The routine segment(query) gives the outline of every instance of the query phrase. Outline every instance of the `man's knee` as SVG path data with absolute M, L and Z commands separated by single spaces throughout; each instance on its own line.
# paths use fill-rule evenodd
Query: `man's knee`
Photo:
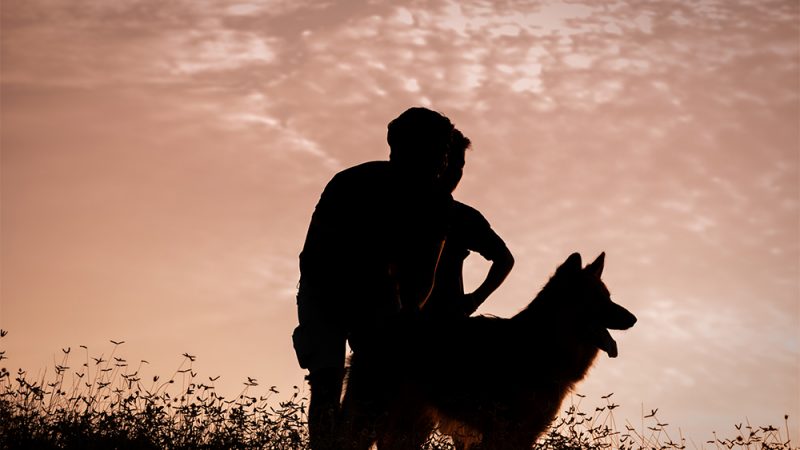
M 316 397 L 333 398 L 338 402 L 341 395 L 343 383 L 344 368 L 334 367 L 329 367 L 311 371 L 307 377 L 311 390 L 311 394 L 312 398 Z
M 315 326 L 307 324 L 302 324 L 294 330 L 292 337 L 295 351 L 300 366 L 312 372 L 316 372 L 323 369 L 338 369 L 344 367 L 346 348 L 346 334 L 342 331 L 331 327 Z

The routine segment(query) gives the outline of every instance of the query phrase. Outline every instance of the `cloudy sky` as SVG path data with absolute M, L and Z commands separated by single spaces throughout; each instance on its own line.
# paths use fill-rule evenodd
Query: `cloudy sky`
M 800 4 L 794 0 L 614 1 L 309 1 L 7 0 L 1 8 L 2 219 L 0 327 L 10 332 L 2 341 L 10 371 L 22 367 L 37 375 L 60 358 L 60 347 L 86 345 L 94 355 L 111 352 L 110 339 L 127 341 L 118 351 L 131 360 L 147 359 L 150 372 L 168 376 L 180 363 L 184 351 L 198 356 L 194 366 L 204 376 L 222 375 L 217 388 L 235 394 L 247 375 L 287 391 L 304 380 L 291 348 L 298 256 L 313 207 L 327 180 L 339 170 L 359 162 L 386 158 L 385 125 L 410 105 L 430 106 L 449 116 L 474 142 L 457 198 L 480 209 L 506 241 L 518 261 L 508 281 L 479 311 L 507 317 L 527 304 L 559 263 L 575 250 L 588 259 L 605 250 L 608 255 L 604 277 L 615 298 L 640 318 L 635 328 L 618 335 L 620 358 L 601 358 L 578 391 L 596 399 L 611 392 L 622 406 L 615 418 L 639 424 L 642 409 L 659 408 L 659 417 L 699 444 L 715 431 L 732 435 L 735 422 L 781 425 L 787 412 L 796 434 L 800 423 L 800 61 Z M 470 260 L 467 280 L 476 284 L 487 265 Z

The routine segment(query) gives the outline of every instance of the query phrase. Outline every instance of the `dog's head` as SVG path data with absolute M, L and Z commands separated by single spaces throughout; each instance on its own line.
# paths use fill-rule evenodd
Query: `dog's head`
M 636 322 L 636 317 L 625 308 L 613 302 L 609 292 L 601 278 L 604 266 L 605 253 L 601 253 L 594 262 L 583 268 L 580 254 L 574 253 L 557 269 L 554 279 L 564 292 L 560 296 L 558 308 L 561 313 L 568 317 L 570 327 L 575 326 L 574 332 L 586 339 L 614 359 L 618 354 L 617 345 L 608 330 L 624 330 L 633 326 Z

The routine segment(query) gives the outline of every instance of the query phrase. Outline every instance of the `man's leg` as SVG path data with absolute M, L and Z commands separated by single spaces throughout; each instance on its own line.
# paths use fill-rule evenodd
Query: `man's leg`
M 310 370 L 307 379 L 311 389 L 308 413 L 309 442 L 311 450 L 340 450 L 339 440 L 340 430 L 340 403 L 343 385 L 346 345 L 346 334 L 339 311 L 329 309 L 331 304 L 336 304 L 330 296 L 315 295 L 301 280 L 300 287 L 297 298 L 299 326 L 294 330 L 293 337 L 294 347 L 301 367 Z M 326 309 L 321 306 L 328 305 Z
M 309 442 L 311 450 L 340 450 L 338 443 L 340 412 L 340 402 L 343 386 L 345 355 L 345 337 L 343 332 L 321 325 L 315 321 L 310 321 L 296 328 L 293 337 L 295 349 L 301 366 L 309 370 L 308 380 L 310 389 L 308 416 Z
M 307 377 L 311 391 L 308 414 L 308 423 L 311 450 L 336 450 L 342 447 L 338 442 L 339 435 L 340 409 L 340 400 L 342 391 L 344 368 L 323 368 L 312 371 Z

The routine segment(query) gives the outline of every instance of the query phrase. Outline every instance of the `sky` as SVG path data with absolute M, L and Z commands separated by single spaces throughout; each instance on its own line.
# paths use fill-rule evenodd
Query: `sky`
M 313 208 L 326 182 L 338 171 L 361 162 L 388 158 L 386 124 L 409 106 L 427 106 L 445 114 L 474 142 L 456 198 L 481 210 L 512 251 L 517 263 L 506 282 L 478 311 L 508 317 L 525 306 L 570 252 L 581 252 L 586 260 L 607 252 L 604 279 L 616 300 L 640 319 L 632 330 L 613 333 L 619 345 L 619 359 L 600 358 L 577 390 L 599 405 L 600 396 L 614 392 L 616 422 L 640 423 L 642 411 L 659 408 L 658 417 L 699 445 L 715 432 L 734 437 L 736 423 L 782 426 L 787 413 L 796 444 L 800 423 L 800 4 L 795 0 L 575 1 L 309 1 L 7 0 L 0 7 L 0 258 L 0 327 L 10 333 L 1 340 L 8 370 L 41 374 L 61 358 L 61 348 L 87 346 L 91 355 L 110 354 L 113 340 L 126 342 L 115 351 L 131 361 L 148 360 L 145 371 L 168 376 L 180 365 L 184 351 L 198 357 L 192 366 L 203 376 L 218 376 L 217 390 L 237 394 L 248 376 L 288 394 L 305 374 L 296 364 L 289 335 L 296 324 L 297 259 Z M 467 264 L 467 285 L 476 286 L 488 265 L 472 256 Z

